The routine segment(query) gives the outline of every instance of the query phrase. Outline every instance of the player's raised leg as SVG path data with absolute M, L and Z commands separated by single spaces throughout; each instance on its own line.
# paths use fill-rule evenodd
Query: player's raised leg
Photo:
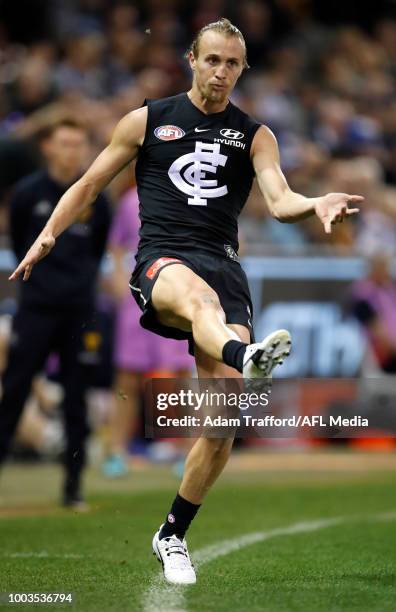
M 186 266 L 182 264 L 173 264 L 161 269 L 152 291 L 151 299 L 159 321 L 164 325 L 181 329 L 188 331 L 192 331 L 195 343 L 199 348 L 217 361 L 222 361 L 222 348 L 227 341 L 241 339 L 225 324 L 225 315 L 215 291 L 199 276 Z
M 177 263 L 169 265 L 161 270 L 153 288 L 151 299 L 159 321 L 164 325 L 192 332 L 195 344 L 200 351 L 215 360 L 223 363 L 243 374 L 245 378 L 269 377 L 274 367 L 290 353 L 291 342 L 290 335 L 286 330 L 278 330 L 259 343 L 249 344 L 250 334 L 241 339 L 231 326 L 226 326 L 226 318 L 217 294 L 204 280 L 185 265 Z

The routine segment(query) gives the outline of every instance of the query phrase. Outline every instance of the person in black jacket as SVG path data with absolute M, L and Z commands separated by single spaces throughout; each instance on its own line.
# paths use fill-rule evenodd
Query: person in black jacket
M 84 506 L 80 488 L 81 473 L 85 462 L 85 442 L 88 432 L 85 397 L 87 374 L 83 363 L 84 331 L 93 314 L 96 276 L 104 252 L 111 219 L 109 202 L 103 194 L 99 194 L 96 202 L 79 216 L 59 240 L 58 247 L 33 274 L 30 283 L 22 283 L 20 288 L 19 307 L 14 319 L 7 367 L 2 380 L 3 394 L 0 404 L 0 464 L 4 461 L 30 389 L 33 377 L 44 367 L 48 355 L 53 351 L 59 353 L 64 394 L 63 407 L 67 444 L 65 455 L 65 480 L 63 494 L 63 504 L 75 508 Z M 10 204 L 10 228 L 12 247 L 19 261 L 33 239 L 45 226 L 58 201 L 80 174 L 88 152 L 88 134 L 83 125 L 73 119 L 64 119 L 49 128 L 42 142 L 42 150 L 47 163 L 46 169 L 28 176 L 17 184 Z

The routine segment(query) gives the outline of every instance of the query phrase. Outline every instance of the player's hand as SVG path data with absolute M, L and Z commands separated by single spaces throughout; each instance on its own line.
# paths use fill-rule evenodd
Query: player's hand
M 359 208 L 348 208 L 348 205 L 356 204 L 364 200 L 364 196 L 354 195 L 350 195 L 343 193 L 330 193 L 317 199 L 315 206 L 315 212 L 323 224 L 326 233 L 331 234 L 331 226 L 337 223 L 341 223 L 346 217 L 353 215 L 359 212 Z
M 27 281 L 29 279 L 33 266 L 34 265 L 43 258 L 51 251 L 55 244 L 55 238 L 50 234 L 41 234 L 34 243 L 13 273 L 10 275 L 9 280 L 16 280 L 23 272 L 23 281 Z

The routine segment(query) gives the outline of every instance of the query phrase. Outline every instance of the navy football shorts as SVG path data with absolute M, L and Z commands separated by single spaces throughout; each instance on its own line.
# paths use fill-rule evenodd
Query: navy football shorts
M 156 317 L 156 313 L 151 301 L 152 290 L 160 272 L 164 267 L 175 264 L 182 264 L 186 266 L 199 276 L 216 292 L 226 316 L 226 324 L 241 324 L 250 330 L 251 342 L 255 342 L 252 325 L 252 304 L 246 275 L 239 262 L 210 254 L 197 251 L 181 251 L 172 249 L 172 251 L 157 252 L 145 257 L 143 261 L 138 261 L 131 278 L 130 285 L 132 294 L 142 311 L 140 322 L 143 328 L 165 337 L 189 341 L 189 353 L 194 354 L 194 346 L 192 333 L 161 324 Z

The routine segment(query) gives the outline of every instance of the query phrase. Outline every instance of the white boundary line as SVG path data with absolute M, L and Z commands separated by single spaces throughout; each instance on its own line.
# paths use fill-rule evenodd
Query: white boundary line
M 236 538 L 225 540 L 208 546 L 191 553 L 195 568 L 218 558 L 226 555 L 250 545 L 280 536 L 311 532 L 350 521 L 384 521 L 396 519 L 396 512 L 387 512 L 369 516 L 363 516 L 339 517 L 300 522 L 287 526 L 265 531 L 249 533 Z M 176 586 L 166 583 L 161 570 L 155 577 L 143 596 L 142 605 L 143 612 L 185 612 L 185 598 L 186 586 Z

